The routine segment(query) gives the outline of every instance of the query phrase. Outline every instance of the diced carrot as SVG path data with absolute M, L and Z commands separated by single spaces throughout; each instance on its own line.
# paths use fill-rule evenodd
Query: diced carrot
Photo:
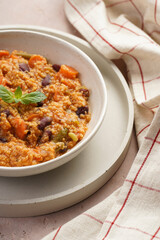
M 6 78 L 2 76 L 0 76 L 0 85 L 1 85 L 5 86 L 7 81 L 6 82 Z
M 30 121 L 34 119 L 35 118 L 39 117 L 39 114 L 33 113 L 35 114 L 31 114 L 28 118 L 27 120 Z
M 61 65 L 61 67 L 59 71 L 59 72 L 62 76 L 66 78 L 75 79 L 78 75 L 78 71 L 72 67 L 71 67 L 67 65 Z
M 0 58 L 3 57 L 8 57 L 10 55 L 9 51 L 5 50 L 0 50 Z
M 39 55 L 34 55 L 32 56 L 31 56 L 28 62 L 29 65 L 32 69 L 37 61 L 42 61 L 46 63 L 47 62 L 45 58 Z
M 26 134 L 25 132 L 26 128 L 26 125 L 23 119 L 19 118 L 13 118 L 11 123 L 13 127 L 15 130 L 16 136 L 21 139 L 23 140 Z

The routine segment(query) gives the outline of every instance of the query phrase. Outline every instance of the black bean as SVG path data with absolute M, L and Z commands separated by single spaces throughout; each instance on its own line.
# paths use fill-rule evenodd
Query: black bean
M 42 134 L 38 137 L 37 141 L 37 144 L 41 144 L 52 140 L 52 132 L 49 130 L 43 130 L 45 131 L 40 133 Z
M 20 71 L 24 71 L 25 73 L 25 71 L 30 72 L 30 69 L 28 64 L 24 63 L 20 63 L 19 65 L 19 69 Z
M 61 66 L 57 64 L 53 64 L 52 67 L 56 72 L 59 72 Z
M 47 74 L 45 78 L 43 78 L 42 82 L 42 86 L 44 86 L 44 87 L 50 84 L 51 80 L 51 78 L 49 74 Z
M 90 94 L 89 95 L 89 90 L 84 88 L 83 90 L 83 88 L 78 91 L 82 92 L 82 95 L 88 98 Z
M 63 149 L 59 149 L 59 153 L 63 154 L 64 153 L 66 152 L 68 148 L 67 147 L 66 145 Z
M 44 117 L 44 119 L 43 117 L 38 125 L 38 129 L 40 130 L 43 130 L 46 126 L 50 125 L 52 121 L 52 118 L 50 117 Z
M 26 136 L 26 137 L 30 135 L 31 133 L 30 129 L 29 131 L 28 129 Z
M 10 110 L 6 109 L 2 111 L 6 114 L 7 118 L 11 113 L 10 112 Z
M 37 107 L 42 107 L 44 103 L 42 102 L 38 102 L 37 105 Z
M 0 142 L 5 143 L 7 142 L 7 139 L 3 137 L 0 137 Z
M 88 113 L 88 107 L 79 107 L 76 112 L 76 113 L 79 117 L 82 113 L 83 115 L 87 113 Z

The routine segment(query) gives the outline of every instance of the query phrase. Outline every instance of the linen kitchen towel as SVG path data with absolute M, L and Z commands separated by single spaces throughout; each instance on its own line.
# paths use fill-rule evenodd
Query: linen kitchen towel
M 120 189 L 119 189 L 101 203 L 67 223 L 45 237 L 44 240 L 56 239 L 59 240 L 100 240 L 104 239 L 115 240 L 137 240 L 160 239 L 160 138 L 160 111 L 159 107 L 160 101 L 160 7 L 160 1 L 156 0 L 65 0 L 65 7 L 66 15 L 71 23 L 84 37 L 89 43 L 108 59 L 123 59 L 126 64 L 128 72 L 129 85 L 133 98 L 135 113 L 135 123 L 138 143 L 140 148 L 128 175 Z

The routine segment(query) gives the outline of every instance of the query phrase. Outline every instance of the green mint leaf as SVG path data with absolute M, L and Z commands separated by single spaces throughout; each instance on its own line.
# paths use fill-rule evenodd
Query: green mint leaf
M 25 94 L 23 96 L 21 88 L 18 86 L 14 93 L 14 94 L 11 92 L 6 88 L 2 85 L 0 85 L 0 98 L 4 101 L 8 103 L 12 103 L 14 102 L 16 103 L 21 102 L 22 104 L 26 104 L 35 103 L 43 101 L 47 97 L 42 93 L 38 91 Z
M 14 93 L 16 99 L 17 99 L 21 98 L 22 94 L 22 88 L 21 90 L 20 86 L 18 86 Z M 15 100 L 15 102 L 16 102 L 16 101 Z
M 0 85 L 0 98 L 4 101 L 8 103 L 10 103 L 14 102 L 14 94 L 7 89 L 2 85 Z
M 21 99 L 20 97 L 21 103 L 26 104 L 35 103 L 43 101 L 45 98 L 46 100 L 46 96 L 42 93 L 38 91 L 34 92 L 33 92 L 26 94 L 22 95 Z

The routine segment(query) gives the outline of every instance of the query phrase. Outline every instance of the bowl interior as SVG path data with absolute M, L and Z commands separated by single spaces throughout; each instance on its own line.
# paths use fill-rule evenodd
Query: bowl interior
M 71 66 L 78 70 L 80 79 L 82 84 L 86 86 L 90 91 L 90 98 L 89 102 L 90 104 L 91 120 L 88 126 L 88 130 L 83 140 L 72 149 L 68 154 L 72 159 L 72 153 L 78 148 L 83 147 L 93 136 L 98 129 L 103 119 L 105 113 L 106 107 L 106 90 L 104 82 L 100 73 L 98 69 L 89 57 L 76 47 L 65 41 L 45 34 L 31 32 L 29 31 L 13 31 L 0 31 L 0 48 L 3 49 L 9 50 L 10 52 L 14 50 L 20 50 L 25 51 L 29 53 L 36 54 L 40 54 L 47 58 L 48 62 L 55 64 L 66 64 Z M 40 168 L 41 163 L 37 165 L 32 167 Z M 60 166 L 63 162 L 55 165 L 55 167 Z M 53 163 L 51 168 L 55 168 L 54 167 Z M 61 158 L 65 157 L 66 153 Z M 44 171 L 41 168 L 40 172 Z M 47 164 L 51 161 L 44 163 Z M 25 166 L 21 168 L 26 168 Z M 13 170 L 16 168 L 12 168 Z

